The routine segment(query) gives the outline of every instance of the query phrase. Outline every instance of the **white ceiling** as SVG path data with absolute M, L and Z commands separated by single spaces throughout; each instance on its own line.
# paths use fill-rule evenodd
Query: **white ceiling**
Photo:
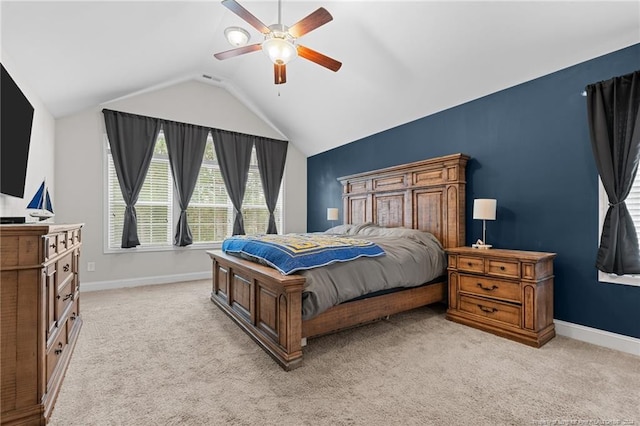
M 261 42 L 261 34 L 217 1 L 105 1 L 1 1 L 1 45 L 19 70 L 56 118 L 121 97 L 190 79 L 197 79 L 224 87 L 282 133 L 306 155 L 312 155 L 584 61 L 640 42 L 640 1 L 529 1 L 317 1 L 283 0 L 282 23 L 291 25 L 322 5 L 335 19 L 299 39 L 299 43 L 344 62 L 337 74 L 300 57 L 287 66 L 287 84 L 274 86 L 272 66 L 260 51 L 219 62 L 212 53 L 230 49 L 222 33 L 227 26 L 242 26 L 251 33 L 251 42 Z M 277 23 L 277 1 L 238 1 L 267 25 Z

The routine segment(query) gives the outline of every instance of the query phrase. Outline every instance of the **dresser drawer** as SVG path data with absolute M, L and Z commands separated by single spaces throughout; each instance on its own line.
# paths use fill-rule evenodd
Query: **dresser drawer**
M 67 280 L 69 276 L 73 275 L 75 271 L 74 272 L 73 252 L 69 252 L 58 260 L 57 263 L 58 285 L 62 285 L 63 282 Z
M 67 339 L 67 325 L 66 323 L 57 330 L 58 334 L 56 338 L 48 348 L 46 352 L 46 382 L 48 383 L 56 368 L 64 350 L 68 342 Z
M 71 248 L 79 244 L 80 240 L 80 230 L 78 229 L 74 229 L 76 230 L 67 231 L 67 248 Z
M 460 310 L 469 313 L 498 321 L 518 327 L 520 327 L 521 309 L 519 306 L 515 306 L 508 304 L 464 295 L 460 295 Z
M 484 277 L 480 276 L 467 275 L 461 274 L 459 279 L 460 281 L 460 291 L 475 294 L 486 297 L 497 298 L 519 303 L 521 302 L 521 292 L 520 283 L 515 281 L 510 281 Z
M 460 255 L 462 256 L 458 256 L 458 262 L 457 269 L 460 271 L 484 273 L 484 258 L 480 257 L 470 256 L 464 256 Z
M 56 296 L 57 309 L 56 312 L 56 318 L 60 321 L 65 315 L 66 310 L 69 309 L 75 298 L 75 283 L 73 277 L 68 277 L 67 281 L 65 281 L 61 287 L 58 287 L 58 292 Z
M 492 275 L 510 278 L 520 278 L 519 267 L 519 262 L 517 261 L 497 259 L 487 259 L 487 274 Z
M 58 238 L 57 234 L 51 234 L 44 237 L 44 246 L 45 260 L 55 257 L 58 253 Z

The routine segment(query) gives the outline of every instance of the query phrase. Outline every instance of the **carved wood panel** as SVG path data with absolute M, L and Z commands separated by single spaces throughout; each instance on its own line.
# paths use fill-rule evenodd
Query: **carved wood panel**
M 220 265 L 215 263 L 214 272 L 214 292 L 220 297 L 227 299 L 228 297 L 228 270 Z
M 386 194 L 382 196 L 375 196 L 374 201 L 373 222 L 386 227 L 400 227 L 405 225 L 404 213 L 405 199 L 405 194 L 403 191 L 402 193 Z
M 279 332 L 278 323 L 278 299 L 276 294 L 270 291 L 262 285 L 258 284 L 258 301 L 257 324 L 258 328 L 269 335 L 275 342 L 278 342 L 278 336 Z
M 445 221 L 446 210 L 443 208 L 444 202 L 443 190 L 439 189 L 434 190 L 426 190 L 414 191 L 413 195 L 414 203 L 414 209 L 413 228 L 418 229 L 432 233 L 440 241 L 444 241 L 443 225 Z
M 251 296 L 251 291 L 252 283 L 247 279 L 235 273 L 233 274 L 231 306 L 246 318 L 251 323 L 251 313 L 252 309 Z
M 346 211 L 348 212 L 347 219 L 347 223 L 354 224 L 360 224 L 368 222 L 369 220 L 367 212 L 370 210 L 368 205 L 369 197 L 366 195 L 362 196 L 354 196 L 347 199 L 348 206 L 346 206 Z

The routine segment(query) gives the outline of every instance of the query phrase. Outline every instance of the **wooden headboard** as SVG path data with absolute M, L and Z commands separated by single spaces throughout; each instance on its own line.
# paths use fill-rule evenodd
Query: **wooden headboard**
M 451 155 L 429 159 L 339 178 L 343 186 L 344 224 L 357 224 L 371 222 L 388 227 L 403 227 L 427 231 L 435 235 L 445 248 L 465 246 L 465 173 L 468 156 L 459 153 Z

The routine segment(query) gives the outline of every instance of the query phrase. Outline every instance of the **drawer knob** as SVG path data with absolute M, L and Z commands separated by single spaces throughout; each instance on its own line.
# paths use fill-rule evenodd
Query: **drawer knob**
M 503 271 L 505 270 L 505 267 L 504 266 L 500 266 L 500 270 Z
M 498 309 L 490 307 L 487 307 L 480 304 L 477 304 L 480 310 L 486 313 L 494 313 L 498 311 Z
M 56 248 L 56 244 L 55 243 L 51 243 L 53 244 L 50 244 L 50 248 L 55 249 Z
M 68 263 L 63 266 L 63 270 L 64 272 L 68 272 L 70 268 L 70 266 Z
M 77 318 L 77 314 L 74 312 L 73 311 L 70 317 L 70 321 L 71 319 L 72 321 L 76 319 Z
M 481 284 L 483 283 L 477 283 L 477 286 L 481 288 L 483 290 L 488 291 L 492 291 L 498 289 L 499 287 L 495 285 L 493 285 L 490 287 L 485 287 Z
M 470 267 L 474 265 L 470 262 L 469 261 L 467 265 Z
M 62 349 L 63 345 L 60 341 L 58 344 L 58 348 L 54 350 L 54 352 L 57 356 L 58 355 L 62 353 Z

